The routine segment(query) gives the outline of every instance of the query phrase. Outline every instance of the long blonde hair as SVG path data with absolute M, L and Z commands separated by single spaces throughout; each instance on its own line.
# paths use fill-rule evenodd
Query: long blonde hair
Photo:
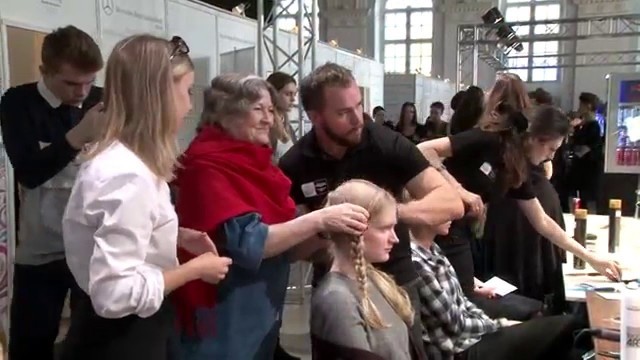
M 104 95 L 105 128 L 102 136 L 87 156 L 92 157 L 109 147 L 114 141 L 119 141 L 136 154 L 158 177 L 168 181 L 172 179 L 179 152 L 176 139 L 178 123 L 174 93 L 174 82 L 193 70 L 193 65 L 187 53 L 175 53 L 175 43 L 150 35 L 135 35 L 124 39 L 116 44 L 107 62 Z
M 414 312 L 409 297 L 405 290 L 398 286 L 390 276 L 374 268 L 364 257 L 364 250 L 363 237 L 349 236 L 342 234 L 329 234 L 331 239 L 336 243 L 341 242 L 349 242 L 350 248 L 350 256 L 354 264 L 360 295 L 360 302 L 366 324 L 372 328 L 379 329 L 387 327 L 377 308 L 370 298 L 368 290 L 368 279 L 370 278 L 374 285 L 379 289 L 383 296 L 395 311 L 406 324 L 411 325 L 414 318 Z M 345 203 L 350 203 L 364 207 L 370 213 L 370 218 L 374 218 L 387 208 L 395 208 L 396 203 L 393 197 L 386 191 L 372 183 L 364 180 L 349 180 L 328 194 L 327 206 Z M 333 252 L 341 251 L 340 246 L 333 246 Z

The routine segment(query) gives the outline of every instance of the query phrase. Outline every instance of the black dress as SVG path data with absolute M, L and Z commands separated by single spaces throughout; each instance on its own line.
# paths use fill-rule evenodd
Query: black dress
M 555 314 L 561 314 L 565 307 L 565 298 L 562 265 L 564 256 L 563 251 L 551 242 L 539 235 L 519 208 L 517 202 L 512 199 L 505 198 L 491 203 L 488 210 L 483 240 L 485 255 L 485 262 L 484 266 L 490 276 L 498 276 L 518 287 L 518 292 L 527 297 L 543 301 L 547 307 L 548 312 Z M 564 229 L 564 221 L 561 206 L 556 192 L 551 183 L 546 177 L 542 167 L 531 165 L 529 179 L 535 194 L 545 212 Z
M 452 156 L 443 162 L 450 173 L 466 190 L 481 196 L 485 203 L 489 203 L 504 197 L 521 200 L 535 199 L 535 195 L 528 180 L 519 187 L 503 191 L 500 185 L 504 168 L 502 157 L 502 135 L 495 132 L 489 132 L 476 128 L 449 136 Z M 436 237 L 435 241 L 440 247 L 455 270 L 461 286 L 466 296 L 491 317 L 505 317 L 515 320 L 526 320 L 535 315 L 542 309 L 542 303 L 517 296 L 510 296 L 488 301 L 475 295 L 474 290 L 474 277 L 477 273 L 471 244 L 475 239 L 475 233 L 473 229 L 474 219 L 464 218 L 453 221 L 448 235 Z

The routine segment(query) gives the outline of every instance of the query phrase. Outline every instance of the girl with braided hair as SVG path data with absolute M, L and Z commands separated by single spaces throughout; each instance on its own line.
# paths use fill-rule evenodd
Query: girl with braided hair
M 398 240 L 394 231 L 397 220 L 396 203 L 392 195 L 374 184 L 364 180 L 349 180 L 328 194 L 327 206 L 348 203 L 364 207 L 370 214 L 368 229 L 360 236 L 338 233 L 330 233 L 325 236 L 331 240 L 331 252 L 333 259 L 331 270 L 322 280 L 314 293 L 311 304 L 311 330 L 313 354 L 313 359 L 369 359 L 408 360 L 412 358 L 408 329 L 412 322 L 414 315 L 407 293 L 389 276 L 374 268 L 372 264 L 386 262 L 389 257 L 389 253 Z

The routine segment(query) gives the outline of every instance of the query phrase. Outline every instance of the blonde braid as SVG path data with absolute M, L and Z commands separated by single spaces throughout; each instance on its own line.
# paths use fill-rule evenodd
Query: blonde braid
M 363 245 L 361 237 L 354 237 L 351 243 L 351 256 L 353 261 L 360 293 L 360 303 L 363 310 L 363 317 L 367 325 L 375 329 L 380 329 L 388 326 L 383 321 L 381 316 L 377 308 L 369 296 L 368 291 L 368 265 L 364 257 Z

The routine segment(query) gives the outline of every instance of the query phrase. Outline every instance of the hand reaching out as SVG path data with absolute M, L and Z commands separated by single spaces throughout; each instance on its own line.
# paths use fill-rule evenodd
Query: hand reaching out
M 183 249 L 194 255 L 199 255 L 210 252 L 218 256 L 218 253 L 214 243 L 207 233 L 186 228 L 180 228 L 178 234 L 178 247 Z
M 621 281 L 622 271 L 620 265 L 616 261 L 608 259 L 608 257 L 593 253 L 592 255 L 592 259 L 588 260 L 589 264 L 597 271 L 608 278 L 613 281 Z
M 220 257 L 210 252 L 201 255 L 189 261 L 189 265 L 193 267 L 198 275 L 198 278 L 204 281 L 212 284 L 216 284 L 224 279 L 226 276 L 232 263 L 232 259 L 225 257 Z
M 86 112 L 80 122 L 67 133 L 67 139 L 73 147 L 79 150 L 88 143 L 94 142 L 102 132 L 106 123 L 103 103 L 98 103 Z

